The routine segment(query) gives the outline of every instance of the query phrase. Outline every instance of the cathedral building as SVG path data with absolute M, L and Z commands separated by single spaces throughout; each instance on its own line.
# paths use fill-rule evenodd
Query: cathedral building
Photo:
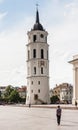
M 37 8 L 36 13 L 36 21 L 32 29 L 30 30 L 32 31 L 28 31 L 27 35 L 28 35 L 27 54 L 27 91 L 26 104 L 48 104 L 49 102 L 49 55 L 48 57 L 49 49 L 49 45 L 47 44 L 47 40 L 48 32 L 46 31 L 45 30 L 40 22 L 39 17 L 39 13 Z
M 73 97 L 72 104 L 75 104 L 76 101 L 78 104 L 78 55 L 74 55 L 73 58 L 74 59 L 69 62 L 70 63 L 73 65 L 73 85 L 74 83 L 73 92 Z

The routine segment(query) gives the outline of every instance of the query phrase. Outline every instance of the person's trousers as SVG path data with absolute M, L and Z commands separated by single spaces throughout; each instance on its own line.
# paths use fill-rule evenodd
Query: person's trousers
M 57 114 L 57 122 L 59 126 L 60 124 L 60 122 L 61 116 L 58 116 Z

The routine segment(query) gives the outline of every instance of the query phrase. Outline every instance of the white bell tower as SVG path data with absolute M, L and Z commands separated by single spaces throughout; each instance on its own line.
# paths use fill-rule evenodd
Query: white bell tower
M 48 53 L 49 53 L 48 49 L 49 45 L 47 43 L 47 35 L 48 35 L 47 31 L 44 30 L 42 25 L 40 24 L 39 17 L 39 13 L 37 8 L 36 15 L 36 21 L 33 27 L 33 29 L 27 33 L 28 37 L 27 52 L 27 91 L 26 104 L 44 104 L 44 103 L 48 104 L 49 102 L 49 64 Z

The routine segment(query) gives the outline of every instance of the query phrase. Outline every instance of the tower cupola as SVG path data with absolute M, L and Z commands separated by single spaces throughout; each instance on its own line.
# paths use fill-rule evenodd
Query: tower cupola
M 40 23 L 39 18 L 39 13 L 37 8 L 36 15 L 36 21 L 34 25 L 32 30 L 35 31 L 35 30 L 39 30 L 44 31 L 43 27 Z

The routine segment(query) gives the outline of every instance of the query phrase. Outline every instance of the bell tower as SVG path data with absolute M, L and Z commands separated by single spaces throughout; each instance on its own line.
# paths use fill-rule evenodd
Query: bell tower
M 49 49 L 48 51 L 49 45 L 47 43 L 47 35 L 48 35 L 47 31 L 45 31 L 43 27 L 40 23 L 39 16 L 38 8 L 37 7 L 36 14 L 36 20 L 34 25 L 32 29 L 27 33 L 28 37 L 27 52 L 27 91 L 26 104 L 44 104 L 44 103 L 48 104 L 49 102 L 49 56 L 48 58 Z

